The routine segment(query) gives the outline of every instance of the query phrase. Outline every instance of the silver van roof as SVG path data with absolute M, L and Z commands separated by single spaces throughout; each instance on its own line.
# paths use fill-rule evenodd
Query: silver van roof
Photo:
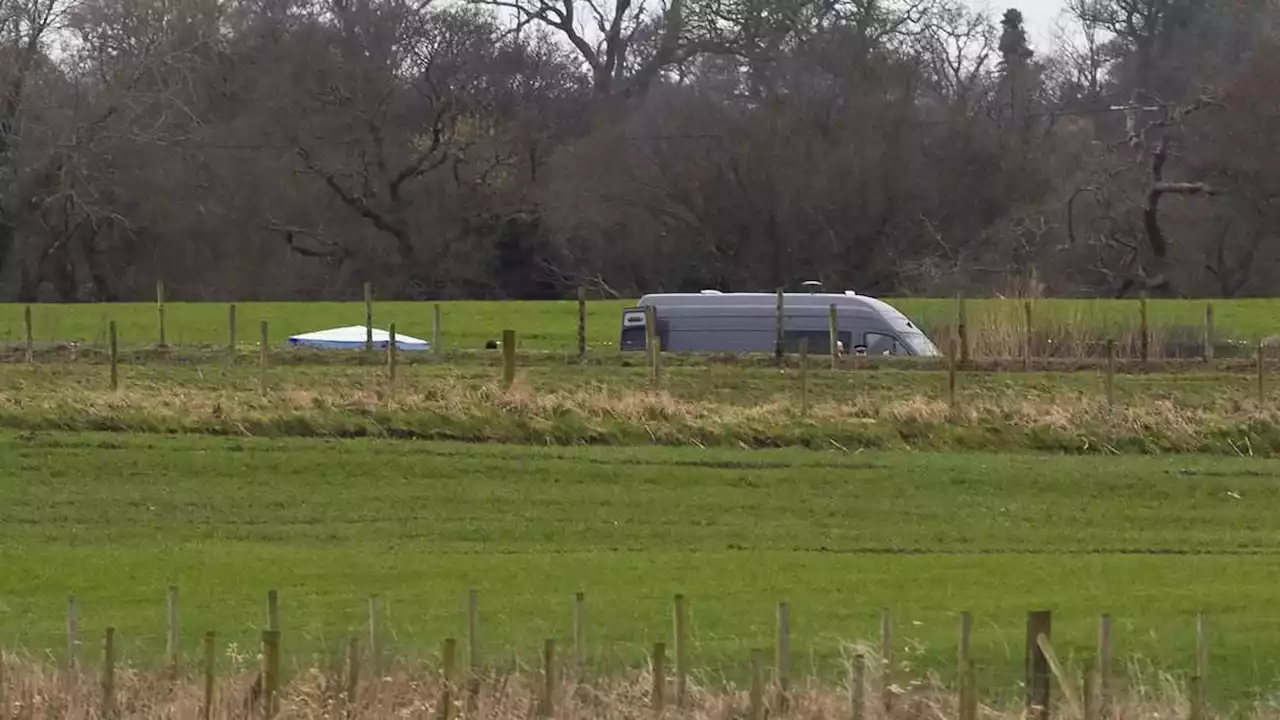
M 638 306 L 651 305 L 690 304 L 712 304 L 718 306 L 752 306 L 764 304 L 776 304 L 778 294 L 771 292 L 738 292 L 726 293 L 714 290 L 703 290 L 696 293 L 650 293 L 642 295 L 637 303 Z M 784 304 L 794 306 L 829 305 L 833 303 L 840 305 L 884 305 L 869 296 L 857 295 L 853 290 L 840 293 L 784 292 Z
M 718 292 L 708 293 L 704 291 L 697 293 L 650 293 L 641 296 L 637 302 L 637 308 L 648 305 L 664 306 L 763 307 L 776 307 L 777 294 L 773 292 L 738 292 L 728 293 Z M 826 308 L 833 304 L 844 308 L 855 307 L 874 311 L 913 330 L 915 325 L 900 310 L 881 300 L 865 295 L 859 295 L 850 290 L 843 293 L 812 293 L 806 292 L 784 293 L 784 305 L 790 307 L 817 307 Z

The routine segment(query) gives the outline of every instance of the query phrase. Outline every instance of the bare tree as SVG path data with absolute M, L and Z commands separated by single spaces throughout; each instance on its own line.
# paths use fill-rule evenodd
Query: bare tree
M 515 12 L 518 30 L 530 25 L 541 25 L 555 30 L 575 49 L 591 73 L 593 90 L 598 97 L 626 97 L 643 96 L 662 70 L 688 60 L 711 46 L 711 42 L 692 39 L 686 32 L 686 0 L 672 0 L 662 8 L 653 8 L 643 1 L 622 0 L 606 3 L 599 0 L 562 0 L 471 0 L 477 4 Z M 629 62 L 640 54 L 635 45 L 653 35 L 650 30 L 659 27 L 653 47 L 639 63 Z
M 1087 241 L 1104 248 L 1123 247 L 1124 253 L 1116 268 L 1108 268 L 1105 258 L 1099 262 L 1098 270 L 1119 279 L 1116 294 L 1123 295 L 1139 285 L 1149 292 L 1166 295 L 1179 294 L 1170 273 L 1173 260 L 1172 245 L 1160 221 L 1161 203 L 1166 195 L 1207 196 L 1219 194 L 1220 190 L 1202 181 L 1171 181 L 1165 173 L 1171 146 L 1170 132 L 1179 129 L 1189 114 L 1218 105 L 1214 99 L 1206 96 L 1191 104 L 1173 109 L 1163 117 L 1135 130 L 1126 140 L 1112 146 L 1112 157 L 1118 157 L 1122 147 L 1136 147 L 1139 153 L 1133 160 L 1119 162 L 1102 171 L 1092 184 L 1078 188 L 1072 192 L 1067 202 L 1067 225 L 1070 241 L 1074 244 Z M 1082 238 L 1076 234 L 1075 206 L 1078 199 L 1087 194 L 1096 200 L 1096 219 L 1104 220 L 1091 237 Z M 1124 187 L 1123 180 L 1141 171 L 1143 157 L 1149 153 L 1149 159 L 1145 171 L 1146 177 L 1135 187 Z M 1159 135 L 1153 150 L 1149 146 L 1151 135 Z M 1136 211 L 1138 218 L 1136 223 L 1131 219 Z
M 45 44 L 57 18 L 58 0 L 0 0 L 0 270 L 11 264 L 16 247 L 19 215 L 22 211 L 24 153 L 22 148 L 24 115 L 33 74 L 45 58 Z M 19 266 L 19 281 L 23 295 L 30 295 L 31 280 L 24 267 Z
M 1055 24 L 1056 57 L 1063 74 L 1059 84 L 1059 98 L 1065 102 L 1093 104 L 1098 102 L 1103 96 L 1107 70 L 1110 60 L 1104 46 L 1103 30 L 1095 20 L 1099 12 L 1095 7 L 1106 0 L 1068 0 L 1066 11 L 1074 21 L 1070 27 L 1059 22 Z
M 72 300 L 87 292 L 92 298 L 115 299 L 114 281 L 118 276 L 105 256 L 109 236 L 134 236 L 135 225 L 122 214 L 116 196 L 120 168 L 129 166 L 130 145 L 156 142 L 184 120 L 165 121 L 190 114 L 180 96 L 189 85 L 194 46 L 204 40 L 178 37 L 179 28 L 173 17 L 131 5 L 82 0 L 75 3 L 28 3 L 20 21 L 16 17 L 6 26 L 23 39 L 18 63 L 9 69 L 6 109 L 11 121 L 3 125 L 9 174 L 2 233 L 9 237 L 0 260 L 10 265 L 9 277 L 18 276 L 16 296 L 32 300 L 42 285 L 49 287 L 59 299 Z M 68 42 L 56 64 L 44 51 L 43 39 L 56 28 Z M 39 102 L 22 106 L 27 92 L 39 92 Z
M 934 9 L 927 18 L 918 37 L 921 54 L 937 92 L 955 107 L 967 110 L 982 104 L 992 79 L 993 59 L 996 49 L 995 31 L 988 17 L 981 13 L 972 11 L 960 4 L 947 3 Z

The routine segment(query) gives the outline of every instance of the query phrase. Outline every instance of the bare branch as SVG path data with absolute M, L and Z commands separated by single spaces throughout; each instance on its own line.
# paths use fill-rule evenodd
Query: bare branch
M 304 229 L 284 224 L 272 219 L 263 227 L 269 231 L 279 234 L 292 252 L 304 257 L 331 260 L 341 263 L 354 257 L 353 251 L 331 240 L 324 238 L 317 233 Z M 297 236 L 306 236 L 323 245 L 327 245 L 327 249 L 318 249 L 297 244 Z
M 354 210 L 362 217 L 368 220 L 378 229 L 400 239 L 405 235 L 404 229 L 391 222 L 384 214 L 371 207 L 363 197 L 352 194 L 341 184 L 334 173 L 323 168 L 313 161 L 308 151 L 304 147 L 299 147 L 294 151 L 310 172 L 320 177 L 339 199 L 343 203 Z
M 1221 194 L 1220 190 L 1202 182 L 1158 182 L 1153 184 L 1150 192 L 1157 195 L 1165 193 L 1195 195 L 1201 194 L 1206 195 L 1216 195 Z
M 424 150 L 420 151 L 416 158 L 399 172 L 389 181 L 389 195 L 393 200 L 399 198 L 401 188 L 407 181 L 421 176 L 441 167 L 449 158 L 443 154 L 436 155 L 443 143 L 444 129 L 442 123 L 443 107 L 437 114 L 432 130 L 430 145 Z

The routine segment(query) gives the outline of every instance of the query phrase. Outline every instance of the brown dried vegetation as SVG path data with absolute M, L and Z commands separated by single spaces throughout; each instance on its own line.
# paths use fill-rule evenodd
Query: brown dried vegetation
M 289 670 L 279 692 L 277 718 L 362 718 L 443 717 L 442 708 L 447 700 L 451 717 L 499 720 L 535 717 L 578 718 L 653 718 L 653 677 L 648 671 L 577 680 L 568 669 L 558 668 L 552 695 L 552 713 L 543 715 L 545 682 L 537 667 L 484 674 L 472 713 L 465 682 L 445 683 L 438 668 L 400 664 L 378 677 L 367 677 L 367 668 L 357 668 L 355 703 L 348 702 L 349 670 L 342 662 Z M 861 693 L 854 694 L 849 683 L 800 682 L 791 686 L 786 708 L 779 707 L 777 689 L 767 678 L 761 689 L 762 708 L 766 717 L 802 720 L 860 717 L 870 720 L 943 720 L 958 716 L 958 696 L 935 676 L 890 684 L 893 711 L 883 710 L 880 677 L 873 670 L 864 673 Z M 104 717 L 102 676 L 8 655 L 4 657 L 4 705 L 10 717 L 93 720 Z M 113 682 L 116 718 L 200 718 L 204 704 L 203 670 L 193 667 L 174 682 L 162 672 L 117 668 Z M 1190 704 L 1182 682 L 1169 675 L 1144 676 L 1138 665 L 1132 665 L 1112 699 L 1112 716 L 1129 720 L 1148 720 L 1184 716 Z M 685 708 L 675 707 L 674 680 L 667 676 L 662 717 L 716 720 L 750 717 L 752 688 L 725 681 L 705 682 L 695 673 L 690 677 Z M 232 658 L 236 669 L 216 676 L 210 718 L 262 717 L 261 673 L 245 669 L 245 658 Z M 1057 720 L 1081 720 L 1080 671 L 1063 667 L 1070 694 L 1055 699 L 1051 717 Z M 978 720 L 1014 720 L 1025 716 L 1018 702 L 1002 691 L 984 702 L 979 689 Z M 1260 706 L 1248 712 L 1247 718 L 1275 718 L 1274 710 Z M 863 703 L 862 715 L 851 713 L 855 698 Z M 874 669 L 874 655 L 865 655 Z
M 917 384 L 893 385 L 915 374 L 887 375 L 890 384 L 869 388 L 870 375 L 844 374 L 849 387 L 811 396 L 807 415 L 802 415 L 794 371 L 789 369 L 790 379 L 744 401 L 693 399 L 669 392 L 603 386 L 534 390 L 522 374 L 508 391 L 491 382 L 449 378 L 401 379 L 393 390 L 384 380 L 350 378 L 322 384 L 302 380 L 276 385 L 264 393 L 254 389 L 219 390 L 139 377 L 119 392 L 83 387 L 44 389 L 37 385 L 0 392 L 0 426 L 25 430 L 89 430 L 200 433 L 252 436 L 388 437 L 568 445 L 591 444 L 771 447 L 775 446 L 1012 449 L 1043 449 L 1071 452 L 1211 452 L 1266 455 L 1280 450 L 1280 405 L 1250 397 L 1247 382 L 1240 389 L 1193 399 L 1153 394 L 1141 402 L 1109 404 L 1100 387 L 1090 392 L 1063 386 L 962 391 L 954 408 L 941 388 L 927 392 Z

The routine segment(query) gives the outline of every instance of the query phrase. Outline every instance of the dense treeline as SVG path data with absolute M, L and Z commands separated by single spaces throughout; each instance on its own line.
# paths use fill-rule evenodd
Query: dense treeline
M 868 292 L 1255 295 L 1280 293 L 1280 163 L 1280 43 L 1267 0 L 1069 0 L 1067 32 L 1050 48 L 1031 48 L 1016 9 L 991 19 L 958 0 L 403 0 L 0 0 L 0 296 L 8 300 L 108 300 L 146 297 L 159 277 L 182 299 L 352 297 L 372 278 L 381 297 L 558 297 L 582 283 L 605 295 L 661 289 L 765 289 L 809 279 Z

